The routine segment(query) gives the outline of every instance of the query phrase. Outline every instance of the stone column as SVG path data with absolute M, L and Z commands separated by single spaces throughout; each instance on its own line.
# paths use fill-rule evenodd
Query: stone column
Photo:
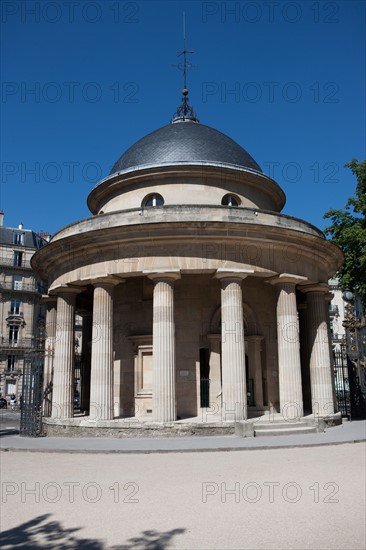
M 57 288 L 57 304 L 56 333 L 54 364 L 52 407 L 51 417 L 55 419 L 67 419 L 73 417 L 74 385 L 74 328 L 75 306 L 76 295 L 83 289 L 68 287 Z
M 43 392 L 44 390 L 44 414 L 47 418 L 51 415 L 52 401 L 53 367 L 56 334 L 57 300 L 56 296 L 44 296 L 41 300 L 46 303 L 47 311 L 46 310 L 45 344 L 44 373 Z
M 176 367 L 175 350 L 174 294 L 174 281 L 180 277 L 179 273 L 170 272 L 168 273 L 154 273 L 148 276 L 154 281 L 153 308 L 153 372 L 152 395 L 153 420 L 157 422 L 168 422 L 176 420 L 175 371 Z
M 263 387 L 262 374 L 261 351 L 261 345 L 263 338 L 262 336 L 249 336 L 245 339 L 248 341 L 249 350 L 248 357 L 250 370 L 252 374 L 254 382 L 254 393 L 255 405 L 257 409 L 263 409 Z
M 243 305 L 241 283 L 248 273 L 224 271 L 218 270 L 215 276 L 220 279 L 221 287 L 221 323 L 222 375 L 222 411 L 224 420 L 233 421 L 239 421 L 247 418 L 247 405 L 245 364 Z
M 338 403 L 336 395 L 335 381 L 334 372 L 334 361 L 333 346 L 331 329 L 330 322 L 330 304 L 334 297 L 334 295 L 332 292 L 328 292 L 324 295 L 325 303 L 325 315 L 327 327 L 329 347 L 330 360 L 331 368 L 332 388 L 334 408 L 334 412 L 338 412 Z
M 330 354 L 328 325 L 325 304 L 325 295 L 328 291 L 327 285 L 323 284 L 317 285 L 309 285 L 300 289 L 307 294 L 308 319 L 309 329 L 310 359 L 310 371 L 312 402 L 312 411 L 314 415 L 322 417 L 327 416 L 334 413 L 333 384 L 332 366 Z
M 113 419 L 113 300 L 114 286 L 120 282 L 112 277 L 104 277 L 93 283 L 94 287 L 92 340 L 91 361 L 90 396 L 90 420 L 96 421 Z
M 270 280 L 272 284 L 276 285 L 277 295 L 277 329 L 278 351 L 279 379 L 280 407 L 280 411 L 284 419 L 288 421 L 297 419 L 303 416 L 303 402 L 301 372 L 300 345 L 299 334 L 299 323 L 296 298 L 296 283 L 300 281 L 304 281 L 304 278 L 288 275 L 290 274 L 283 274 Z

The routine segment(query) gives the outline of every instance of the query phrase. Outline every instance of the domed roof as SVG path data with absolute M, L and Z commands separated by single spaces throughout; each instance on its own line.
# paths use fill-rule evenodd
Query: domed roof
M 206 162 L 216 164 L 236 165 L 242 168 L 247 168 L 262 172 L 261 168 L 255 161 L 240 145 L 224 134 L 210 127 L 186 119 L 172 123 L 152 132 L 135 143 L 117 160 L 109 174 L 113 174 L 130 168 L 151 165 L 172 164 L 184 162 Z

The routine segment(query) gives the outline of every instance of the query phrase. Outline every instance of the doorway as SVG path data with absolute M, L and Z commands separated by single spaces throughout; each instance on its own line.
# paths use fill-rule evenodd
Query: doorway
M 200 408 L 206 408 L 210 407 L 210 380 L 209 375 L 210 371 L 209 358 L 210 356 L 208 348 L 200 348 Z

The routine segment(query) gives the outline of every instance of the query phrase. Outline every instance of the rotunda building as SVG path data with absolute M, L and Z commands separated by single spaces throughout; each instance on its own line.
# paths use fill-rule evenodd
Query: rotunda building
M 50 416 L 47 420 L 48 433 L 56 434 L 61 425 L 69 424 L 75 428 L 126 425 L 126 420 L 141 428 L 148 423 L 175 423 L 191 417 L 233 426 L 233 422 L 261 416 L 268 412 L 279 413 L 286 419 L 299 419 L 307 415 L 333 419 L 336 412 L 328 331 L 328 280 L 342 264 L 342 252 L 326 239 L 321 231 L 304 221 L 282 214 L 285 196 L 279 185 L 264 173 L 249 153 L 223 133 L 202 124 L 193 116 L 178 115 L 171 123 L 149 134 L 130 147 L 115 163 L 110 174 L 89 193 L 88 205 L 93 216 L 61 229 L 33 258 L 32 265 L 49 287 L 45 371 L 45 388 L 52 388 Z M 74 314 L 83 317 L 82 361 L 77 373 L 82 415 L 74 419 L 75 366 L 74 361 Z

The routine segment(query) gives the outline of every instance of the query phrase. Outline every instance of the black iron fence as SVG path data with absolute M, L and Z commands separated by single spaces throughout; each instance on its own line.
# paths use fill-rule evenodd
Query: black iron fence
M 344 348 L 341 348 L 333 353 L 334 377 L 336 397 L 338 405 L 338 409 L 341 413 L 343 417 L 351 418 L 351 405 L 350 388 L 348 370 L 347 354 Z
M 34 351 L 25 355 L 24 360 L 22 395 L 21 417 L 20 424 L 20 436 L 39 437 L 43 435 L 42 430 L 43 384 L 44 356 L 44 351 Z
M 351 419 L 362 419 L 366 418 L 366 369 L 361 367 L 356 360 L 352 360 L 347 352 L 345 347 L 341 345 L 340 349 L 333 352 L 334 377 L 336 397 L 339 411 L 341 412 L 342 416 Z

